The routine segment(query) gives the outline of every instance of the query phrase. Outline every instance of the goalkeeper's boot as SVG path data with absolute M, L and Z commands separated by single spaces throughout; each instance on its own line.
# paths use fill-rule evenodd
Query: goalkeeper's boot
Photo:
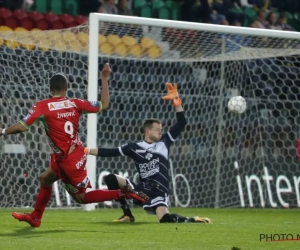
M 202 217 L 196 216 L 192 218 L 189 218 L 187 222 L 196 223 L 201 223 L 210 224 L 212 223 L 210 219 L 206 217 Z
M 134 191 L 130 185 L 129 184 L 127 185 L 122 188 L 121 187 L 121 192 L 124 194 L 125 198 L 129 199 L 133 199 L 138 200 L 144 202 L 150 201 L 149 200 L 149 198 L 145 193 L 141 192 Z
M 113 220 L 113 222 L 135 222 L 135 220 L 134 216 L 132 216 L 124 215 L 119 218 L 120 219 Z
M 22 213 L 13 212 L 12 215 L 13 217 L 21 222 L 24 221 L 31 225 L 31 227 L 39 227 L 41 224 L 41 220 L 36 218 L 32 218 L 31 214 L 27 213 L 21 214 Z

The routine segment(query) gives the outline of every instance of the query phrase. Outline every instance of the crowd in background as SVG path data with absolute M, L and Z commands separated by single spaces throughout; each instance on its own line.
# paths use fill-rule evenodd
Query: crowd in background
M 79 0 L 80 10 L 80 14 L 84 15 L 88 15 L 91 12 L 96 12 L 110 14 L 129 15 L 133 15 L 133 12 L 131 7 L 132 5 L 132 1 L 128 0 L 116 0 L 118 1 L 112 0 L 91 0 L 87 1 L 83 0 Z
M 229 24 L 239 26 L 244 23 L 245 14 L 231 12 L 232 8 L 240 9 L 247 8 L 254 8 L 257 12 L 257 16 L 253 23 L 250 24 L 250 27 L 283 30 L 294 30 L 291 26 L 287 24 L 287 20 L 286 11 L 292 13 L 300 11 L 300 2 L 291 0 L 283 1 L 279 0 L 268 1 L 270 0 L 198 0 L 187 0 L 183 2 L 182 9 L 182 19 L 185 21 L 197 21 L 200 19 L 207 23 L 228 25 Z M 281 12 L 278 18 L 275 11 Z
M 256 18 L 250 25 L 249 27 L 282 30 L 295 30 L 288 23 L 286 12 L 293 13 L 300 12 L 300 1 L 292 0 L 209 0 L 173 0 L 181 5 L 180 14 L 180 19 L 184 21 L 202 22 L 215 24 L 239 26 L 243 26 L 245 19 L 245 14 L 230 11 L 234 8 L 237 9 L 254 8 L 257 12 Z M 128 15 L 136 15 L 133 10 L 133 0 L 78 0 L 79 8 L 79 14 L 87 16 L 91 12 L 95 12 L 111 14 Z M 0 7 L 11 9 L 22 9 L 27 10 L 31 8 L 34 3 L 34 0 L 0 0 Z M 152 0 L 147 0 L 148 4 L 152 5 Z M 275 13 L 280 13 L 279 16 Z
M 10 10 L 19 9 L 27 10 L 31 8 L 34 3 L 35 0 L 0 0 L 0 7 L 3 8 L 12 9 Z
M 286 0 L 287 1 L 277 0 L 198 0 L 175 0 L 181 4 L 181 20 L 185 21 L 202 22 L 216 24 L 226 25 L 243 26 L 245 19 L 245 14 L 231 12 L 231 8 L 254 8 L 257 12 L 257 17 L 250 25 L 249 27 L 281 30 L 295 30 L 287 22 L 287 18 L 286 11 L 292 13 L 300 11 L 300 1 Z M 87 1 L 83 0 L 79 0 L 81 14 L 86 15 L 91 12 L 95 12 L 111 14 L 130 15 L 134 15 L 132 8 L 133 0 L 91 0 Z M 276 15 L 276 11 L 280 12 L 279 16 Z M 150 6 L 152 1 L 148 0 Z

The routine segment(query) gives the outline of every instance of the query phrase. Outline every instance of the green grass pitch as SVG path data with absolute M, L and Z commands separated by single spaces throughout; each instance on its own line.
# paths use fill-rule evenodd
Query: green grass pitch
M 1 228 L 0 235 L 0 250 L 57 250 L 61 249 L 84 250 L 102 249 L 123 250 L 147 249 L 158 250 L 195 250 L 230 250 L 234 248 L 244 250 L 274 250 L 278 249 L 287 250 L 293 249 L 300 250 L 300 240 L 277 242 L 270 242 L 260 241 L 260 234 L 287 234 L 300 235 L 300 215 L 297 209 L 290 210 L 248 209 L 194 209 L 172 208 L 172 212 L 189 216 L 198 215 L 206 216 L 212 219 L 213 224 L 159 224 L 154 216 L 147 215 L 142 209 L 132 209 L 136 218 L 136 223 L 112 223 L 112 219 L 118 218 L 121 214 L 120 209 L 100 209 L 90 212 L 75 210 L 46 210 L 41 228 L 31 228 L 25 223 L 20 223 L 11 216 L 11 211 L 21 211 L 23 210 L 0 209 Z

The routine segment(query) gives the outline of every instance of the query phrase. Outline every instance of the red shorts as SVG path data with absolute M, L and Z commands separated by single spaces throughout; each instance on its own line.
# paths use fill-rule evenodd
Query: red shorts
M 84 151 L 84 146 L 77 146 L 68 156 L 67 158 L 62 158 L 62 156 L 58 154 L 51 154 L 51 168 L 54 173 L 64 182 L 66 186 L 66 190 L 71 194 L 81 193 L 85 193 L 86 189 L 91 187 L 90 181 L 87 175 L 86 167 L 87 157 Z

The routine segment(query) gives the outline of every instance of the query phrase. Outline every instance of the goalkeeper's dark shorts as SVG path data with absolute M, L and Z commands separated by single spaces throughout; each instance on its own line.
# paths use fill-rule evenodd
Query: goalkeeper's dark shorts
M 131 185 L 135 191 L 141 191 L 143 192 L 151 198 L 148 202 L 142 202 L 137 200 L 133 200 L 133 204 L 140 206 L 142 206 L 145 211 L 149 214 L 154 215 L 156 214 L 156 208 L 159 206 L 164 206 L 168 208 L 169 206 L 169 194 L 160 190 L 158 185 L 154 183 L 141 183 L 137 184 L 132 181 L 128 179 L 126 179 L 127 183 Z

